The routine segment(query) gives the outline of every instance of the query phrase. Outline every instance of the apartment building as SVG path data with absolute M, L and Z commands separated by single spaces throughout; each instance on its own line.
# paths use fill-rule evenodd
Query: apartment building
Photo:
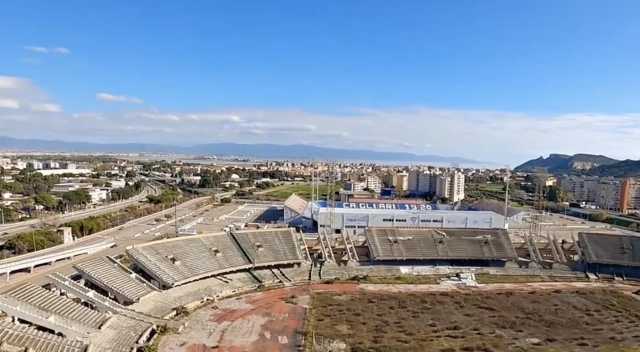
M 451 202 L 457 202 L 463 200 L 465 196 L 464 190 L 465 180 L 464 174 L 456 170 L 446 170 L 442 172 L 439 170 L 411 170 L 408 175 L 408 191 L 417 196 L 432 195 L 439 198 L 446 198 Z

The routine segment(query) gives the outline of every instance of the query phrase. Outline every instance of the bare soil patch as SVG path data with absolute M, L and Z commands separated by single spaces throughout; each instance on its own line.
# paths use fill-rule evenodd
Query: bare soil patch
M 474 351 L 531 351 L 535 352 L 568 351 L 640 352 L 640 301 L 628 293 L 608 288 L 580 288 L 571 289 L 500 291 L 400 292 L 369 291 L 339 292 L 313 292 L 306 327 L 306 347 L 308 351 L 316 351 L 320 345 L 333 346 L 332 351 L 378 351 L 382 352 L 409 351 L 469 352 Z

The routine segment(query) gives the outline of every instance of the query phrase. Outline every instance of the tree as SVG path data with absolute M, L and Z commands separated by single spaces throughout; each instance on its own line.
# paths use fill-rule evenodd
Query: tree
M 604 222 L 608 217 L 608 215 L 604 212 L 600 211 L 602 212 L 599 212 L 591 214 L 590 219 L 590 220 L 600 222 Z
M 2 212 L 2 216 L 5 223 L 18 221 L 19 219 L 17 211 L 15 209 L 3 206 L 0 206 L 0 208 Z
M 561 190 L 558 186 L 549 186 L 547 189 L 546 195 L 546 199 L 551 202 L 562 202 L 566 201 L 567 197 L 566 193 Z
M 81 205 L 85 205 L 91 202 L 91 197 L 88 192 L 84 189 L 80 189 L 68 192 L 67 192 L 62 195 L 63 201 L 67 204 L 72 207 L 76 207 Z
M 34 198 L 35 203 L 43 206 L 45 209 L 50 210 L 55 209 L 58 203 L 58 202 L 51 194 L 45 193 L 38 193 Z

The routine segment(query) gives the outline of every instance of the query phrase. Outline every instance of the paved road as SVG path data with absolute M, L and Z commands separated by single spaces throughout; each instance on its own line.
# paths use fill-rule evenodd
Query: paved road
M 40 226 L 44 222 L 51 224 L 58 225 L 67 222 L 111 212 L 136 204 L 146 199 L 147 195 L 153 195 L 159 193 L 159 187 L 147 186 L 139 194 L 126 200 L 93 208 L 76 211 L 65 214 L 13 223 L 0 225 L 0 239 L 8 238 L 20 233 L 29 231 Z
M 116 246 L 90 255 L 77 257 L 71 260 L 59 261 L 52 265 L 46 265 L 35 268 L 34 273 L 13 273 L 8 281 L 0 280 L 0 291 L 27 281 L 38 284 L 46 283 L 46 275 L 55 272 L 61 272 L 66 275 L 73 272 L 72 265 L 80 261 L 100 256 L 123 254 L 127 246 L 133 246 L 162 238 L 165 233 L 173 233 L 175 226 L 173 218 L 168 220 L 164 217 L 165 213 L 173 215 L 176 210 L 172 207 L 159 212 L 131 221 L 117 228 L 107 230 L 88 236 L 83 239 L 92 238 L 111 238 L 116 242 Z M 203 197 L 185 202 L 177 207 L 177 213 L 180 224 L 188 219 L 212 208 L 222 213 L 235 211 L 236 206 L 214 208 L 210 205 L 201 206 L 203 202 L 210 197 Z M 162 219 L 160 222 L 155 219 Z

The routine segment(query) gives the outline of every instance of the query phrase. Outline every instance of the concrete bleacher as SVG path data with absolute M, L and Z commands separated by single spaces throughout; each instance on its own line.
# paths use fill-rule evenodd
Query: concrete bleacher
M 70 337 L 85 338 L 89 333 L 97 332 L 102 324 L 108 319 L 108 315 L 93 310 L 75 302 L 69 298 L 35 285 L 27 283 L 17 287 L 0 296 L 0 309 L 7 314 L 63 334 Z
M 153 242 L 138 246 L 128 248 L 127 252 L 137 266 L 144 270 L 148 275 L 158 282 L 159 286 L 167 288 L 221 273 L 251 268 L 251 264 L 233 239 L 224 233 L 178 238 Z
M 114 301 L 102 295 L 59 273 L 49 274 L 48 278 L 53 286 L 54 286 L 59 290 L 63 292 L 69 297 L 77 298 L 92 305 L 97 310 L 104 313 L 116 313 L 125 309 L 125 307 Z
M 215 277 L 211 277 L 170 288 L 160 292 L 155 292 L 143 298 L 138 302 L 128 307 L 137 312 L 157 317 L 169 317 L 175 313 L 175 309 L 179 307 L 186 307 L 190 309 L 197 307 L 208 301 L 244 292 L 255 290 L 260 284 L 246 272 L 241 272 Z
M 273 269 L 267 268 L 263 268 L 265 269 L 259 269 L 251 270 L 251 273 L 256 277 L 257 277 L 261 284 L 266 285 L 274 285 L 282 282 L 275 272 L 274 273 Z
M 34 352 L 83 352 L 85 349 L 85 344 L 77 340 L 73 340 L 38 330 L 27 325 L 15 324 L 9 321 L 0 321 L 0 350 L 20 350 L 24 349 Z
M 133 351 L 138 347 L 142 346 L 150 334 L 153 328 L 153 324 L 143 321 L 134 319 L 120 315 L 115 315 L 103 326 L 99 334 L 95 334 L 90 337 L 90 345 L 86 352 L 128 352 Z
M 153 288 L 143 282 L 132 273 L 128 272 L 117 263 L 105 257 L 98 257 L 74 265 L 74 268 L 81 274 L 83 278 L 106 291 L 121 304 L 127 304 L 136 302 L 142 297 L 152 292 Z
M 605 264 L 640 267 L 640 236 L 615 234 L 582 232 L 578 234 L 579 244 L 582 251 L 582 258 L 586 263 L 601 264 Z
M 283 264 L 299 263 L 303 260 L 300 251 L 294 228 L 283 228 L 281 229 L 273 229 L 249 231 L 235 231 L 231 233 L 244 252 L 255 266 Z
M 424 229 L 389 229 L 376 228 L 368 230 L 366 236 L 372 260 L 464 260 L 503 261 L 513 259 L 516 255 L 506 231 L 494 229 L 488 230 L 480 229 L 448 230 Z

